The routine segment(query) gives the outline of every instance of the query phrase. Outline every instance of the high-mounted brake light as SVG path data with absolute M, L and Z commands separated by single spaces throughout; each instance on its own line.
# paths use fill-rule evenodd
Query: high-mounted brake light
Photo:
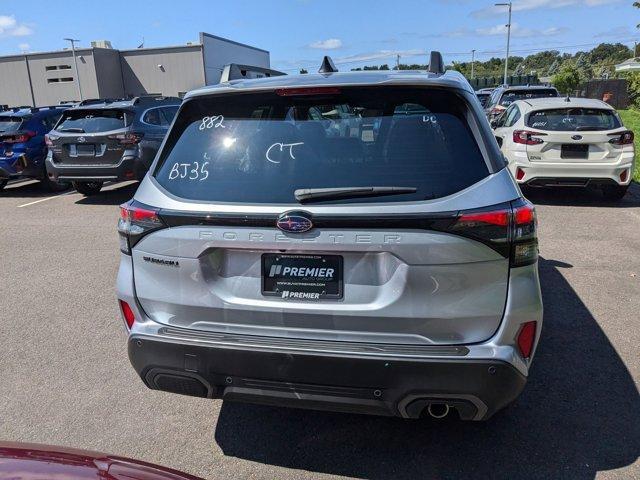
M 276 89 L 275 92 L 278 96 L 299 96 L 322 95 L 331 95 L 340 94 L 341 91 L 340 88 L 334 87 L 303 87 L 299 88 L 286 88 Z
M 131 329 L 135 321 L 135 316 L 131 308 L 128 303 L 122 300 L 119 300 L 122 315 L 129 330 Z
M 152 231 L 165 227 L 165 225 L 158 215 L 157 210 L 134 201 L 120 205 L 120 218 L 118 222 L 118 230 L 120 238 L 120 250 L 126 254 L 131 254 L 131 249 L 143 236 Z
M 627 131 L 619 133 L 611 134 L 616 136 L 610 140 L 609 139 L 609 143 L 616 145 L 628 145 L 634 143 L 634 131 Z
M 543 143 L 544 141 L 538 137 L 548 135 L 545 133 L 523 130 L 515 130 L 513 133 L 513 142 L 515 143 L 529 145 L 535 145 Z
M 517 343 L 521 356 L 525 359 L 529 359 L 533 353 L 533 349 L 535 341 L 537 325 L 537 321 L 532 321 L 530 322 L 524 323 L 521 327 L 517 337 Z
M 14 135 L 10 135 L 3 137 L 0 141 L 9 144 L 20 143 L 24 143 L 28 141 L 37 135 L 35 131 L 26 131 Z

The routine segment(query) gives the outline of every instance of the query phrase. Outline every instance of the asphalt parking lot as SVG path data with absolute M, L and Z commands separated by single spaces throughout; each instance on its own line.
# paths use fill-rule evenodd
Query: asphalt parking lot
M 0 439 L 64 445 L 119 454 L 169 466 L 211 479 L 327 478 L 341 476 L 359 478 L 521 478 L 640 479 L 640 397 L 637 389 L 640 376 L 640 188 L 636 185 L 621 204 L 604 203 L 598 195 L 578 191 L 536 192 L 531 198 L 538 206 L 541 249 L 541 278 L 545 307 L 545 321 L 541 343 L 529 383 L 519 401 L 486 423 L 414 421 L 235 404 L 185 397 L 147 390 L 128 363 L 124 331 L 113 291 L 119 256 L 116 231 L 117 205 L 134 195 L 136 184 L 109 185 L 102 194 L 87 199 L 70 191 L 54 197 L 42 192 L 34 181 L 10 184 L 0 198 Z

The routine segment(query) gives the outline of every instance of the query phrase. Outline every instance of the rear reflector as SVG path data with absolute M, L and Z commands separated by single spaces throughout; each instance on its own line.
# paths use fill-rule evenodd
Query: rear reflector
M 135 321 L 135 316 L 131 308 L 128 303 L 122 300 L 119 300 L 120 305 L 122 314 L 126 324 L 129 330 L 131 329 Z
M 619 177 L 621 182 L 626 182 L 628 178 L 629 170 L 625 169 L 622 173 L 620 173 Z
M 288 88 L 276 89 L 275 92 L 278 96 L 299 96 L 322 95 L 333 95 L 338 94 L 341 92 L 340 88 L 332 87 L 305 87 L 301 88 Z
M 535 340 L 537 324 L 536 320 L 523 324 L 518 334 L 517 341 L 518 348 L 522 357 L 525 359 L 529 359 L 532 353 Z
M 523 179 L 525 175 L 525 173 L 523 169 L 519 167 L 516 170 L 516 179 L 519 181 Z

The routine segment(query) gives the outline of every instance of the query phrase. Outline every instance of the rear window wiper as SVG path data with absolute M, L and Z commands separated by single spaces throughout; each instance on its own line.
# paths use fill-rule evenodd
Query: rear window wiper
M 82 133 L 86 133 L 84 129 L 75 127 L 72 127 L 68 128 L 60 129 L 59 131 L 63 132 Z
M 603 130 L 601 127 L 593 126 L 579 126 L 575 128 L 575 131 L 598 131 Z
M 352 187 L 330 188 L 298 189 L 294 191 L 295 198 L 301 203 L 334 199 L 343 199 L 361 197 L 368 197 L 394 195 L 412 193 L 416 192 L 418 188 L 412 187 L 396 187 L 398 186 L 388 187 L 367 186 L 365 187 Z

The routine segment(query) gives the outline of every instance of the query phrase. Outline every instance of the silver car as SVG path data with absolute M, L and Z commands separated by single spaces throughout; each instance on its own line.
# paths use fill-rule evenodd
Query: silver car
M 188 93 L 151 168 L 131 201 L 121 207 L 119 226 L 122 253 L 116 289 L 127 331 L 130 361 L 148 388 L 210 398 L 411 418 L 457 416 L 464 420 L 485 420 L 514 400 L 524 388 L 542 326 L 542 306 L 538 275 L 535 208 L 522 197 L 468 82 L 456 72 L 335 72 L 326 60 L 322 73 L 229 82 Z

